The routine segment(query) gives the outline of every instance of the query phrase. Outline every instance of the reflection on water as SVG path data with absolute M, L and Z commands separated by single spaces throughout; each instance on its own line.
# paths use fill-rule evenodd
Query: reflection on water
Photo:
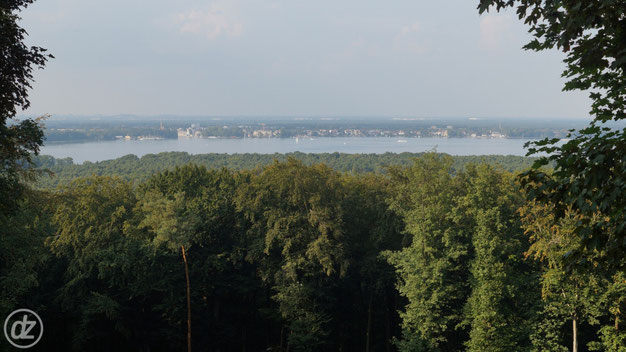
M 59 158 L 72 157 L 75 162 L 92 161 L 92 162 L 113 159 L 129 154 L 133 154 L 140 157 L 146 154 L 153 154 L 170 151 L 180 151 L 192 154 L 217 153 L 259 153 L 263 154 L 284 153 L 299 151 L 306 153 L 330 153 L 334 152 L 349 153 L 422 152 L 435 149 L 440 152 L 456 155 L 485 155 L 489 154 L 512 155 L 525 155 L 524 144 L 527 140 L 519 139 L 482 139 L 460 138 L 405 138 L 401 139 L 381 137 L 334 137 L 336 138 L 295 139 L 291 138 L 277 139 L 177 139 L 155 140 L 122 140 L 95 142 L 62 144 L 53 144 L 43 147 L 41 154 L 53 156 Z

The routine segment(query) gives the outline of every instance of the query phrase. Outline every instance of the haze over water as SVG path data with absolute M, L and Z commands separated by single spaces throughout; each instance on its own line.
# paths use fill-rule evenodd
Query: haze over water
M 456 155 L 489 155 L 493 154 L 522 156 L 527 153 L 523 147 L 527 139 L 482 139 L 460 138 L 409 138 L 369 137 L 365 138 L 345 137 L 298 139 L 293 138 L 245 139 L 176 139 L 154 140 L 123 140 L 76 143 L 50 144 L 42 147 L 41 155 L 51 155 L 57 158 L 71 157 L 77 164 L 86 161 L 94 162 L 118 158 L 125 155 L 132 154 L 139 156 L 173 151 L 186 152 L 191 154 L 224 153 L 232 154 L 243 153 L 258 153 L 263 154 L 286 153 L 299 151 L 305 153 L 379 153 L 391 152 L 395 153 L 408 152 L 417 153 L 435 149 L 440 152 Z

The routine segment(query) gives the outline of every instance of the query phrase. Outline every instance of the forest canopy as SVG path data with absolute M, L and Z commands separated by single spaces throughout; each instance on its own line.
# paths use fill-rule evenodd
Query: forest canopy
M 226 168 L 236 170 L 250 170 L 269 165 L 276 161 L 285 161 L 289 158 L 297 159 L 308 165 L 323 163 L 337 171 L 355 173 L 386 173 L 389 166 L 406 166 L 411 165 L 414 158 L 419 157 L 422 153 L 353 154 L 337 153 L 310 154 L 298 152 L 283 154 L 189 154 L 185 152 L 166 152 L 157 154 L 147 154 L 140 158 L 132 154 L 116 159 L 97 162 L 85 162 L 81 164 L 76 164 L 69 158 L 56 158 L 44 155 L 34 157 L 34 166 L 39 170 L 52 172 L 53 176 L 40 177 L 35 184 L 39 188 L 51 189 L 58 185 L 67 183 L 76 177 L 93 176 L 117 176 L 126 180 L 137 181 L 145 181 L 153 174 L 190 163 L 204 166 L 210 169 Z M 536 159 L 527 157 L 495 155 L 485 155 L 481 156 L 452 156 L 454 170 L 462 170 L 468 163 L 485 163 L 496 166 L 511 172 L 528 169 Z
M 292 157 L 252 169 L 214 168 L 188 163 L 128 180 L 114 175 L 77 177 L 53 190 L 31 190 L 20 202 L 19 212 L 8 224 L 10 233 L 22 234 L 13 241 L 10 262 L 23 264 L 3 273 L 1 310 L 6 313 L 27 302 L 46 321 L 46 334 L 40 343 L 43 349 L 164 351 L 185 348 L 188 313 L 194 350 L 269 350 L 311 351 L 352 349 L 369 351 L 492 350 L 566 350 L 574 337 L 579 345 L 604 350 L 621 345 L 626 335 L 623 328 L 624 274 L 565 273 L 559 256 L 576 244 L 571 235 L 575 213 L 555 227 L 545 227 L 551 210 L 540 204 L 527 202 L 514 173 L 487 163 L 465 163 L 457 167 L 458 160 L 443 154 L 427 153 L 379 173 L 340 172 L 323 163 L 302 161 Z M 578 329 L 575 338 L 572 321 Z

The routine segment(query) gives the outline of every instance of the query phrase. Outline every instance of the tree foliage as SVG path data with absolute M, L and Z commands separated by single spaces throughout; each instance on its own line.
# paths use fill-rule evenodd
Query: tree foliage
M 272 286 L 273 298 L 284 321 L 287 335 L 285 343 L 288 350 L 318 350 L 322 349 L 341 350 L 358 346 L 365 350 L 389 348 L 389 341 L 395 332 L 395 314 L 393 304 L 395 300 L 393 272 L 380 256 L 381 251 L 399 247 L 399 218 L 388 209 L 386 201 L 390 191 L 390 185 L 384 178 L 373 176 L 361 177 L 342 175 L 324 165 L 306 166 L 293 158 L 284 163 L 276 163 L 264 169 L 260 175 L 252 177 L 249 188 L 242 188 L 241 205 L 250 224 L 251 245 L 253 249 L 250 254 L 260 266 L 263 280 Z
M 610 121 L 623 121 L 626 117 L 626 16 L 626 2 L 613 0 L 575 1 L 545 0 L 481 0 L 478 9 L 482 13 L 493 7 L 498 11 L 508 7 L 516 7 L 519 18 L 530 26 L 530 32 L 535 38 L 524 48 L 536 51 L 555 48 L 566 52 L 564 77 L 568 78 L 563 90 L 588 90 L 592 101 L 591 114 L 594 119 L 590 126 L 570 135 L 571 139 L 560 146 L 557 139 L 547 139 L 533 144 L 529 154 L 541 152 L 550 154 L 536 162 L 535 168 L 551 163 L 555 163 L 555 172 L 550 174 L 537 170 L 531 170 L 523 175 L 523 182 L 531 198 L 550 204 L 557 213 L 557 219 L 562 217 L 571 206 L 580 215 L 574 231 L 583 240 L 567 254 L 571 264 L 582 264 L 593 262 L 611 266 L 622 266 L 623 262 L 621 253 L 626 245 L 626 199 L 626 159 L 626 129 L 604 124 Z
M 398 288 L 400 293 L 407 298 L 408 303 L 401 315 L 404 334 L 398 345 L 404 351 L 425 350 L 449 351 L 464 349 L 475 351 L 505 351 L 523 349 L 529 347 L 530 319 L 534 313 L 537 296 L 533 294 L 535 278 L 533 267 L 523 261 L 523 253 L 527 245 L 516 211 L 523 199 L 514 184 L 513 177 L 483 166 L 478 168 L 470 166 L 467 171 L 455 175 L 451 173 L 451 159 L 431 154 L 419 160 L 410 168 L 395 171 L 392 176 L 397 184 L 396 194 L 391 204 L 403 217 L 412 243 L 401 250 L 389 254 L 389 260 L 396 268 L 400 280 Z
M 147 154 L 140 158 L 133 155 L 129 155 L 115 159 L 97 162 L 85 162 L 81 164 L 76 164 L 69 158 L 54 158 L 50 156 L 38 156 L 33 159 L 40 170 L 50 170 L 54 174 L 49 177 L 40 177 L 36 183 L 36 187 L 44 189 L 53 189 L 59 185 L 66 184 L 76 177 L 86 177 L 94 175 L 105 176 L 116 176 L 136 182 L 146 182 L 152 175 L 191 163 L 211 169 L 227 168 L 231 170 L 248 170 L 270 165 L 276 160 L 284 162 L 290 157 L 301 161 L 306 165 L 312 165 L 322 163 L 337 171 L 357 174 L 374 172 L 384 175 L 388 166 L 410 166 L 414 157 L 419 157 L 422 153 L 350 154 L 337 153 L 307 154 L 299 152 L 284 154 L 199 154 L 191 155 L 185 152 L 165 152 L 157 154 Z M 461 170 L 468 164 L 486 163 L 513 172 L 524 170 L 531 167 L 535 158 L 529 158 L 518 156 L 485 155 L 481 156 L 453 156 L 455 170 Z
M 19 17 L 18 13 L 34 1 L 32 0 L 0 1 L 0 200 L 0 217 L 4 216 L 9 211 L 17 206 L 16 195 L 21 188 L 20 177 L 28 174 L 24 164 L 30 162 L 32 153 L 37 154 L 43 142 L 43 132 L 37 120 L 28 119 L 18 122 L 11 121 L 20 109 L 27 109 L 29 105 L 28 94 L 33 78 L 32 73 L 34 69 L 43 67 L 50 56 L 46 54 L 46 50 L 39 47 L 29 47 L 24 42 L 27 35 L 26 31 L 18 25 Z
M 43 67 L 50 56 L 45 54 L 45 49 L 28 46 L 24 43 L 27 35 L 26 31 L 18 25 L 20 11 L 34 1 L 30 0 L 16 0 L 14 1 L 0 1 L 0 288 L 0 312 L 2 316 L 16 308 L 25 294 L 42 283 L 37 271 L 47 258 L 49 253 L 43 248 L 43 239 L 49 232 L 49 213 L 46 208 L 48 197 L 45 193 L 35 192 L 27 188 L 24 181 L 33 180 L 34 173 L 29 165 L 32 153 L 37 154 L 43 142 L 44 135 L 38 121 L 30 119 L 19 121 L 13 120 L 19 110 L 29 108 L 28 94 L 33 80 L 32 70 Z
M 568 274 L 559 258 L 577 244 L 572 234 L 577 216 L 555 225 L 544 205 L 525 202 L 511 173 L 480 164 L 456 170 L 450 157 L 430 153 L 414 161 L 413 167 L 395 167 L 384 174 L 343 174 L 323 165 L 308 165 L 293 159 L 248 171 L 216 170 L 189 164 L 153 175 L 142 183 L 101 176 L 80 178 L 52 192 L 36 191 L 23 202 L 9 229 L 26 235 L 1 241 L 3 259 L 12 264 L 1 273 L 3 310 L 22 304 L 36 309 L 47 323 L 42 348 L 158 351 L 184 348 L 187 328 L 187 307 L 191 308 L 191 333 L 193 349 L 306 351 L 339 350 L 459 351 L 558 350 L 570 345 L 572 318 L 578 319 L 580 345 L 598 349 L 620 350 L 624 334 L 624 279 L 619 272 L 604 271 Z M 186 247 L 189 281 L 181 257 L 181 245 Z

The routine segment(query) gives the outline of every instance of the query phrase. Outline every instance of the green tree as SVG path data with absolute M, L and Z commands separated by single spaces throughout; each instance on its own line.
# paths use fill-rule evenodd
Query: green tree
M 485 165 L 478 167 L 470 167 L 467 172 L 467 195 L 458 201 L 458 206 L 472 223 L 472 244 L 474 256 L 470 264 L 471 280 L 471 292 L 466 304 L 465 320 L 470 328 L 469 339 L 466 344 L 468 351 L 503 351 L 528 350 L 530 343 L 530 334 L 539 299 L 538 283 L 535 266 L 524 261 L 524 253 L 528 248 L 528 241 L 522 229 L 517 210 L 523 204 L 524 198 L 515 185 L 513 176 L 496 171 Z
M 185 345 L 185 293 L 185 280 L 179 254 L 168 249 L 168 225 L 178 226 L 181 221 L 164 212 L 156 233 L 148 228 L 152 225 L 148 210 L 157 209 L 161 199 L 157 198 L 147 208 L 143 195 L 136 193 L 131 184 L 120 179 L 103 177 L 78 179 L 59 190 L 52 205 L 52 223 L 56 233 L 48 241 L 49 250 L 59 259 L 54 264 L 61 269 L 57 277 L 46 288 L 52 293 L 44 301 L 49 307 L 48 319 L 55 323 L 48 329 L 66 337 L 53 340 L 45 347 L 73 350 L 129 350 L 146 351 L 179 349 Z M 174 192 L 172 198 L 180 197 Z
M 390 344 L 393 336 L 397 334 L 398 317 L 396 311 L 397 292 L 395 288 L 395 270 L 380 253 L 389 250 L 400 250 L 403 240 L 401 219 L 389 207 L 387 201 L 392 193 L 392 186 L 389 178 L 379 175 L 346 175 L 342 178 L 345 195 L 343 201 L 346 256 L 349 258 L 348 270 L 341 284 L 340 301 L 355 303 L 340 305 L 334 309 L 334 316 L 337 321 L 350 321 L 350 324 L 336 324 L 333 329 L 342 331 L 345 343 L 344 349 L 348 346 L 354 349 L 369 351 L 389 350 L 393 348 Z
M 136 211 L 137 221 L 136 226 L 156 253 L 178 254 L 179 264 L 183 245 L 187 259 L 186 273 L 169 267 L 189 282 L 187 300 L 193 315 L 194 346 L 208 345 L 217 350 L 229 349 L 239 345 L 243 349 L 254 349 L 266 342 L 266 330 L 257 328 L 268 323 L 259 311 L 266 309 L 263 297 L 264 290 L 256 274 L 256 266 L 247 259 L 248 247 L 243 216 L 237 212 L 235 201 L 237 190 L 245 180 L 238 174 L 224 169 L 212 170 L 191 164 L 155 175 L 140 187 Z M 180 291 L 173 288 L 173 292 Z
M 402 313 L 403 338 L 398 344 L 401 351 L 453 351 L 465 349 L 472 351 L 501 351 L 529 349 L 533 317 L 536 311 L 539 294 L 536 267 L 524 261 L 524 253 L 528 247 L 517 211 L 524 200 L 515 183 L 513 175 L 501 172 L 484 165 L 477 167 L 469 165 L 464 172 L 453 173 L 451 159 L 432 153 L 417 159 L 412 167 L 393 171 L 391 176 L 397 186 L 391 205 L 404 219 L 411 243 L 401 250 L 389 253 L 388 258 L 395 267 L 399 278 L 398 289 L 408 302 Z
M 0 317 L 6 317 L 12 311 L 23 305 L 33 290 L 38 290 L 42 284 L 41 269 L 48 263 L 51 256 L 43 244 L 45 240 L 53 231 L 50 225 L 50 204 L 52 200 L 50 196 L 44 192 L 25 189 L 13 213 L 0 228 Z M 31 306 L 34 310 L 36 306 Z
M 114 178 L 88 178 L 76 180 L 62 190 L 55 203 L 52 223 L 56 230 L 55 235 L 50 237 L 48 243 L 51 252 L 66 264 L 56 298 L 63 319 L 73 330 L 71 345 L 74 349 L 84 349 L 90 346 L 96 349 L 118 349 L 124 346 L 134 346 L 139 350 L 145 349 L 145 341 L 138 328 L 149 315 L 134 314 L 142 310 L 128 309 L 134 306 L 145 307 L 142 296 L 148 294 L 147 282 L 151 278 L 143 276 L 149 263 L 143 259 L 149 258 L 142 243 L 127 235 L 124 230 L 126 222 L 132 219 L 136 198 L 130 184 Z
M 20 109 L 27 109 L 29 105 L 28 94 L 33 79 L 32 70 L 43 67 L 50 55 L 45 54 L 46 50 L 39 47 L 29 47 L 24 43 L 27 32 L 17 24 L 20 19 L 18 13 L 35 0 L 0 1 L 0 200 L 0 220 L 4 220 L 8 213 L 17 206 L 19 199 L 18 195 L 21 188 L 19 177 L 33 175 L 28 167 L 31 160 L 31 153 L 37 154 L 43 142 L 43 132 L 37 121 L 30 119 L 10 123 Z
M 42 259 L 40 251 L 44 233 L 35 233 L 42 229 L 37 222 L 45 212 L 42 205 L 35 202 L 35 197 L 44 195 L 29 191 L 23 182 L 34 178 L 35 173 L 29 165 L 32 153 L 37 154 L 43 142 L 43 132 L 37 120 L 29 119 L 21 121 L 13 120 L 20 109 L 26 109 L 29 105 L 28 94 L 33 79 L 32 72 L 35 68 L 41 68 L 51 56 L 45 54 L 45 49 L 25 46 L 26 31 L 18 25 L 20 18 L 18 13 L 34 1 L 30 0 L 0 1 L 0 254 L 0 313 L 7 313 L 14 309 L 25 290 L 37 286 L 39 277 L 36 273 L 36 266 Z
M 572 351 L 577 351 L 581 343 L 580 328 L 582 323 L 597 325 L 603 313 L 602 294 L 606 289 L 606 281 L 600 271 L 590 272 L 585 270 L 567 271 L 565 265 L 562 260 L 565 254 L 577 246 L 580 240 L 574 233 L 578 215 L 572 210 L 554 224 L 555 215 L 552 209 L 540 204 L 532 202 L 521 208 L 522 217 L 526 231 L 530 234 L 532 244 L 527 252 L 528 256 L 543 263 L 541 278 L 543 309 L 540 315 L 540 321 L 532 337 L 535 350 L 539 351 L 558 350 L 567 351 L 565 336 L 562 332 L 566 325 L 571 324 L 570 332 Z M 590 340 L 589 334 L 583 338 Z
M 248 187 L 241 188 L 239 194 L 239 205 L 250 225 L 249 235 L 252 241 L 250 259 L 258 263 L 262 279 L 269 284 L 274 292 L 273 298 L 279 305 L 279 311 L 287 324 L 287 349 L 299 351 L 318 350 L 329 343 L 327 336 L 332 332 L 328 327 L 332 320 L 333 292 L 340 278 L 345 275 L 348 265 L 345 255 L 345 232 L 343 228 L 343 211 L 341 204 L 343 193 L 339 175 L 324 165 L 306 166 L 292 158 L 285 163 L 275 163 L 253 178 Z
M 601 327 L 599 331 L 600 341 L 589 344 L 590 350 L 613 352 L 626 352 L 626 330 L 623 323 L 624 316 L 626 315 L 626 275 L 622 272 L 618 272 L 612 277 L 606 290 L 602 296 L 603 305 L 608 308 L 610 315 L 609 323 Z
M 140 210 L 145 216 L 139 225 L 139 229 L 148 228 L 155 233 L 153 241 L 157 247 L 162 243 L 169 249 L 173 251 L 180 250 L 184 267 L 186 287 L 187 319 L 187 351 L 191 352 L 191 287 L 189 275 L 189 266 L 187 258 L 187 252 L 192 242 L 192 237 L 196 232 L 198 225 L 198 217 L 186 207 L 186 201 L 183 193 L 176 193 L 169 195 L 164 195 L 154 192 L 145 195 L 140 202 Z
M 398 290 L 409 301 L 401 313 L 403 333 L 403 339 L 398 343 L 401 351 L 451 351 L 461 349 L 468 336 L 468 330 L 461 327 L 463 320 L 463 307 L 470 291 L 469 280 L 469 261 L 471 257 L 471 235 L 466 219 L 454 212 L 455 203 L 454 199 L 466 192 L 461 178 L 451 175 L 451 158 L 431 153 L 415 161 L 414 165 L 406 169 L 393 169 L 390 175 L 396 186 L 395 195 L 391 201 L 391 207 L 403 217 L 406 225 L 406 231 L 410 238 L 410 244 L 401 250 L 387 254 L 389 261 L 394 266 L 399 277 Z
M 571 139 L 560 146 L 557 139 L 548 139 L 532 144 L 529 154 L 543 152 L 550 155 L 537 160 L 534 170 L 524 173 L 523 182 L 530 197 L 553 207 L 557 214 L 555 221 L 563 217 L 570 206 L 579 214 L 574 233 L 583 239 L 568 255 L 569 262 L 583 264 L 594 261 L 611 266 L 623 266 L 623 258 L 621 254 L 626 246 L 626 178 L 626 128 L 604 124 L 610 121 L 618 121 L 626 119 L 626 33 L 625 29 L 626 2 L 613 0 L 575 1 L 547 0 L 480 0 L 478 8 L 481 14 L 493 7 L 499 11 L 508 7 L 516 7 L 519 18 L 530 26 L 530 32 L 535 38 L 524 48 L 535 51 L 557 48 L 566 52 L 564 76 L 568 79 L 563 90 L 588 90 L 592 101 L 591 114 L 594 118 L 590 126 L 570 135 Z M 538 168 L 551 162 L 555 164 L 555 172 L 549 175 Z

